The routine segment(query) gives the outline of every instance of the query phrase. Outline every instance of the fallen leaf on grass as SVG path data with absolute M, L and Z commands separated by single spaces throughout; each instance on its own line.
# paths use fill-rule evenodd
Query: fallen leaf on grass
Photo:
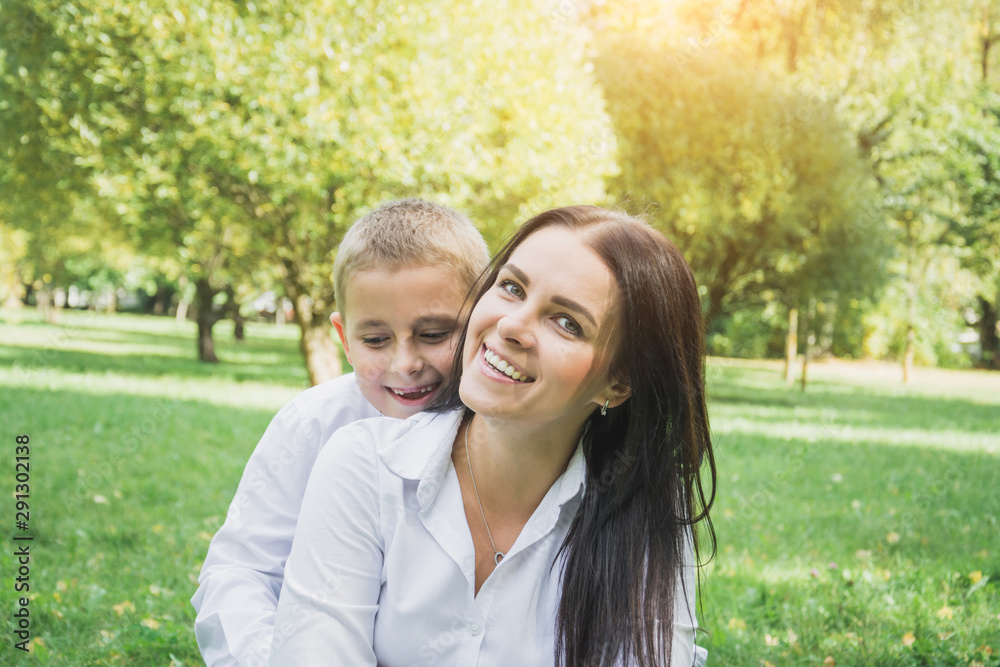
M 886 542 L 890 544 L 895 544 L 900 541 L 900 537 L 899 533 L 895 532 L 889 532 L 886 537 Z
M 778 646 L 780 642 L 779 638 L 773 637 L 769 634 L 765 634 L 765 644 L 770 647 Z
M 908 631 L 902 638 L 902 644 L 907 647 L 912 645 L 915 642 L 916 638 L 914 634 Z
M 741 631 L 745 631 L 747 626 L 744 620 L 735 618 L 731 618 L 728 623 L 728 627 L 730 630 Z
M 953 610 L 946 605 L 936 611 L 936 615 L 940 618 L 946 620 L 951 620 L 953 617 Z
M 141 621 L 142 625 L 153 630 L 157 630 L 160 626 L 160 623 L 154 619 L 150 618 L 146 618 Z
M 824 660 L 822 664 L 826 667 L 832 667 L 836 665 L 836 663 L 835 659 L 831 656 L 827 656 Z
M 134 604 L 130 601 L 126 601 L 121 603 L 113 605 L 113 608 L 119 616 L 123 615 L 125 611 L 135 612 L 135 608 Z

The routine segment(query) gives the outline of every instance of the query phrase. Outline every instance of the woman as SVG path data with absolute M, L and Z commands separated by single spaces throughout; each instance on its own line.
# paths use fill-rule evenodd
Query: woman
M 716 479 L 704 395 L 702 322 L 696 284 L 679 251 L 659 234 L 634 218 L 595 207 L 572 207 L 547 211 L 524 224 L 490 265 L 458 348 L 462 369 L 438 409 L 404 421 L 368 420 L 339 431 L 322 452 L 309 482 L 279 604 L 271 664 L 418 665 L 657 665 L 702 663 L 705 653 L 694 645 L 693 522 L 707 518 Z M 698 470 L 706 464 L 713 491 L 706 496 Z

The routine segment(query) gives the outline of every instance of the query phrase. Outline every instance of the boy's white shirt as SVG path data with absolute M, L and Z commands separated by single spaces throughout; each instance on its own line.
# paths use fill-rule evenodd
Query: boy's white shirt
M 199 577 L 199 587 L 191 601 L 197 612 L 195 628 L 199 647 L 207 667 L 253 667 L 267 664 L 278 600 L 284 577 L 284 572 L 308 479 L 320 450 L 337 429 L 362 419 L 381 416 L 360 392 L 355 376 L 351 373 L 306 390 L 278 412 L 260 440 L 246 467 L 224 524 L 212 540 Z

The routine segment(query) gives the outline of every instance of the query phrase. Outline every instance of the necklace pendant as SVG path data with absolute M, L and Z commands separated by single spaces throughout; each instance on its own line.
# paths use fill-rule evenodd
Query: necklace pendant
M 497 551 L 495 551 L 495 555 L 494 557 L 495 561 L 495 565 L 499 565 L 500 561 L 504 558 L 505 554 L 501 552 Z

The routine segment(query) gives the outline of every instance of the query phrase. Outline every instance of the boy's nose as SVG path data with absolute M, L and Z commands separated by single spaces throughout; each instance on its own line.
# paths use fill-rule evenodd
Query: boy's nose
M 401 375 L 413 375 L 420 372 L 424 365 L 422 356 L 418 353 L 413 345 L 406 343 L 402 343 L 398 348 L 392 362 L 392 370 Z

